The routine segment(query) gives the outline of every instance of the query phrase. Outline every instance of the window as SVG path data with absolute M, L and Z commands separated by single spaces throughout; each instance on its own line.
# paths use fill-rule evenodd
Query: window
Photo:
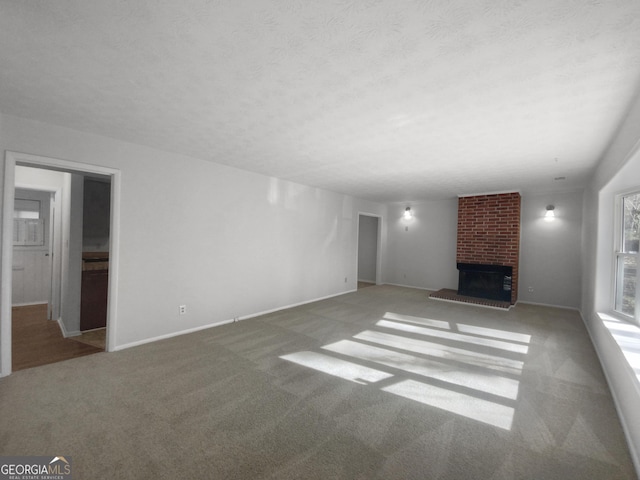
M 15 199 L 13 220 L 14 224 L 13 239 L 14 246 L 44 246 L 44 222 L 40 214 L 41 202 L 37 200 L 19 199 Z
M 614 311 L 637 320 L 640 316 L 636 300 L 639 296 L 638 291 L 640 284 L 637 271 L 640 234 L 640 192 L 619 196 L 619 220 L 616 261 L 615 302 Z

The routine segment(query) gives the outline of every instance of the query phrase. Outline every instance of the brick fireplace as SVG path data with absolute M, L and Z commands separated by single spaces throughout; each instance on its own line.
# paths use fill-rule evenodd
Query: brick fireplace
M 458 210 L 457 248 L 456 261 L 459 267 L 461 284 L 467 274 L 462 271 L 479 272 L 476 286 L 483 284 L 497 272 L 509 272 L 510 303 L 515 304 L 517 300 L 518 286 L 518 277 L 521 198 L 519 192 L 509 193 L 459 197 Z M 507 283 L 507 273 L 503 273 L 504 289 L 508 298 Z M 493 281 L 497 285 L 503 280 Z M 481 294 L 471 296 L 486 296 Z

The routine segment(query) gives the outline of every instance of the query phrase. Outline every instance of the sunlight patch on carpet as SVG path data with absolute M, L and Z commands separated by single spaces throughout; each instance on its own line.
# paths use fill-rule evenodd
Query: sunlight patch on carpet
M 438 330 L 430 328 L 420 327 L 381 319 L 376 325 L 382 327 L 399 330 L 404 332 L 413 333 L 468 343 L 525 354 L 528 352 L 528 346 L 514 343 L 497 340 Z
M 441 409 L 506 430 L 511 430 L 514 413 L 514 408 L 500 404 L 446 389 L 424 384 L 413 380 L 405 380 L 396 384 L 382 388 L 382 390 Z
M 444 344 L 411 338 L 377 331 L 366 330 L 353 336 L 353 338 L 425 355 L 450 360 L 456 361 L 507 373 L 520 374 L 523 368 L 524 362 L 497 355 L 493 355 L 472 350 L 454 347 Z
M 393 376 L 394 375 L 333 357 L 310 351 L 304 351 L 282 356 L 280 358 L 326 373 L 336 376 L 361 384 L 365 384 L 374 383 Z
M 456 385 L 514 400 L 517 398 L 519 382 L 490 372 L 475 371 L 462 367 L 439 362 L 364 344 L 348 340 L 343 340 L 323 347 L 322 348 L 327 350 L 391 367 L 428 378 L 444 381 Z
M 499 428 L 511 430 L 519 392 L 520 379 L 532 336 L 518 332 L 418 317 L 388 312 L 371 329 L 362 331 L 348 339 L 344 339 L 322 346 L 323 353 L 306 351 L 283 355 L 281 359 L 357 383 L 375 387 L 377 382 L 380 390 Z

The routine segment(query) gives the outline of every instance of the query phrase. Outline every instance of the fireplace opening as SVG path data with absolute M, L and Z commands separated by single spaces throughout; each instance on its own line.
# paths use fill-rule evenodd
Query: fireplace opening
M 512 278 L 512 266 L 458 263 L 457 266 L 459 273 L 458 294 L 460 295 L 511 302 Z

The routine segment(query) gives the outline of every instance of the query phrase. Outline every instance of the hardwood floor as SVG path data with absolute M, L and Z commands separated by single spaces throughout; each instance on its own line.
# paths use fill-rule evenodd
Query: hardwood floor
M 12 370 L 15 371 L 48 364 L 104 351 L 105 350 L 73 340 L 64 338 L 57 322 L 47 320 L 47 304 L 12 307 Z
M 106 328 L 100 328 L 98 329 L 90 330 L 82 333 L 81 335 L 69 338 L 72 340 L 94 346 L 100 348 L 101 350 L 105 350 L 106 340 Z

